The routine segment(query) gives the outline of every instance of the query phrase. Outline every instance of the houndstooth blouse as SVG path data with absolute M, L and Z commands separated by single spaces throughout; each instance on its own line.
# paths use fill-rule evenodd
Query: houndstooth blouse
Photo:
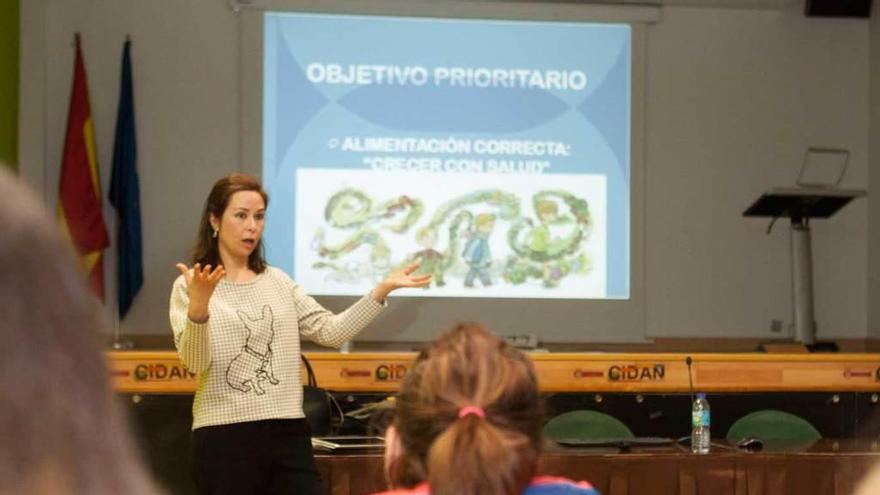
M 308 295 L 285 273 L 276 268 L 270 267 L 250 281 L 239 283 L 222 280 L 215 289 L 209 304 L 209 321 L 198 325 L 188 318 L 189 293 L 182 275 L 174 282 L 170 299 L 170 320 L 178 354 L 189 371 L 200 375 L 193 405 L 193 429 L 208 426 L 269 419 L 303 418 L 300 352 L 300 335 L 323 345 L 337 348 L 357 334 L 381 312 L 384 306 L 368 294 L 337 316 L 324 308 Z

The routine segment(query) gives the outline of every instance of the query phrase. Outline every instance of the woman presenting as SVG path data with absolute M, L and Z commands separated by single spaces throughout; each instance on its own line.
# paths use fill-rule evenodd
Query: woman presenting
M 243 174 L 230 174 L 215 183 L 207 199 L 192 257 L 193 266 L 177 265 L 182 274 L 173 284 L 170 302 L 170 320 L 178 353 L 188 369 L 200 377 L 193 405 L 193 475 L 199 494 L 318 493 L 321 485 L 312 454 L 309 428 L 303 414 L 300 350 L 300 335 L 323 345 L 337 348 L 357 334 L 384 309 L 386 296 L 397 288 L 427 286 L 432 276 L 411 276 L 417 265 L 412 265 L 382 281 L 368 294 L 338 315 L 323 308 L 282 271 L 266 264 L 261 243 L 268 198 L 257 179 Z

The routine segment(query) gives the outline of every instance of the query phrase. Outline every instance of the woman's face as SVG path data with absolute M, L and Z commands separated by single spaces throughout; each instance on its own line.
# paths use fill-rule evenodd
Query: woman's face
M 218 221 L 212 214 L 211 221 L 213 229 L 219 230 L 218 243 L 221 259 L 233 259 L 246 260 L 258 245 L 264 229 L 265 203 L 261 195 L 255 191 L 239 191 L 231 195 L 227 207 Z

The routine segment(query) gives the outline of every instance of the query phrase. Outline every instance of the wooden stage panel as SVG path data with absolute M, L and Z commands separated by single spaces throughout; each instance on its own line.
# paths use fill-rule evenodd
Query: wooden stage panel
M 880 459 L 876 447 L 855 439 L 823 439 L 805 448 L 776 448 L 770 444 L 764 452 L 751 453 L 738 451 L 724 441 L 714 442 L 712 453 L 705 455 L 693 455 L 687 449 L 675 446 L 635 449 L 628 453 L 620 453 L 615 449 L 568 449 L 551 447 L 543 454 L 539 468 L 540 474 L 588 481 L 604 495 L 660 494 L 767 495 L 799 495 L 804 493 L 850 495 L 859 481 Z M 317 454 L 315 463 L 328 485 L 326 493 L 333 495 L 367 495 L 383 488 L 382 453 L 366 454 Z
M 689 391 L 686 357 L 691 356 L 694 389 L 707 392 L 795 392 L 827 391 L 844 392 L 880 392 L 880 354 L 767 354 L 749 353 L 735 354 L 685 353 L 649 354 L 615 353 L 530 353 L 530 357 L 535 365 L 542 392 L 627 392 L 652 393 Z M 417 354 L 413 353 L 351 353 L 313 352 L 305 354 L 312 364 L 320 387 L 341 392 L 395 392 Z M 115 391 L 131 393 L 193 393 L 196 387 L 197 377 L 185 369 L 174 351 L 111 351 L 106 354 Z

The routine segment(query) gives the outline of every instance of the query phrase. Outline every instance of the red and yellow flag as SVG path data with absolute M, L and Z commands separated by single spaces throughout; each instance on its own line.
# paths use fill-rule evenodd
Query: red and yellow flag
M 100 181 L 85 69 L 81 52 L 79 35 L 77 33 L 73 82 L 69 110 L 66 135 L 59 182 L 58 219 L 62 228 L 76 248 L 87 273 L 89 286 L 100 299 L 104 299 L 104 285 L 102 252 L 110 243 L 102 212 Z

